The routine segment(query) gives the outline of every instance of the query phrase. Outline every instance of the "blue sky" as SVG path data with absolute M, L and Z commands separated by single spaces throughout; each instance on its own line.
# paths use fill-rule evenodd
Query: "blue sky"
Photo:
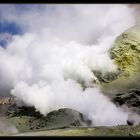
M 21 28 L 14 23 L 10 23 L 5 21 L 4 22 L 0 21 L 0 35 L 4 34 L 5 33 L 9 33 L 7 34 L 13 35 L 22 34 L 22 32 Z M 1 38 L 0 39 L 0 46 L 5 47 L 7 43 L 7 41 L 5 39 Z
M 16 34 L 20 34 L 22 32 L 21 28 L 14 23 L 11 22 L 11 23 L 5 21 L 3 22 L 0 21 L 0 33 L 2 33 L 7 32 L 7 33 L 15 35 Z
M 1 35 L 5 33 L 7 33 L 11 35 L 23 34 L 21 33 L 23 33 L 21 28 L 17 25 L 15 24 L 17 23 L 7 21 L 2 19 L 1 15 L 0 18 L 0 46 L 5 47 L 7 43 L 7 41 L 5 39 L 1 38 Z M 22 8 L 23 7 L 24 9 L 25 6 L 19 6 Z M 15 5 L 15 7 L 19 7 L 17 6 Z
M 14 21 L 8 19 L 9 17 L 9 16 L 16 15 L 19 20 L 21 19 L 23 14 L 28 12 L 33 11 L 33 13 L 37 11 L 41 12 L 45 7 L 46 5 L 45 6 L 41 4 L 3 4 L 5 5 L 0 4 L 0 46 L 5 47 L 7 43 L 7 41 L 2 38 L 4 37 L 1 37 L 2 34 L 7 33 L 11 35 L 23 34 L 24 32 L 22 28 L 19 24 L 15 23 L 17 22 L 13 20 Z M 50 5 L 49 7 L 51 7 Z M 8 12 L 8 16 L 7 15 Z

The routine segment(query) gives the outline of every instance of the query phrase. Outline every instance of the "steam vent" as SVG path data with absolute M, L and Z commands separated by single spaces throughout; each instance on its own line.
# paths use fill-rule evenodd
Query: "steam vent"
M 90 136 L 140 136 L 140 17 L 140 4 L 133 5 L 131 4 L 93 4 L 89 5 L 83 4 L 70 5 L 62 4 L 40 4 L 19 4 L 0 4 L 0 136 Z

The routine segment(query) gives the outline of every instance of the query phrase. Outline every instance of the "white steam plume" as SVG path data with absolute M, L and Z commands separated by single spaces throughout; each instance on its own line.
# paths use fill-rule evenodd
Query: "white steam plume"
M 126 5 L 52 5 L 43 6 L 41 9 L 37 7 L 31 9 L 27 12 L 22 12 L 17 14 L 13 6 L 4 5 L 10 7 L 4 15 L 4 9 L 1 9 L 3 19 L 15 22 L 24 29 L 26 33 L 22 35 L 13 36 L 13 40 L 8 45 L 6 49 L 0 48 L 0 72 L 0 89 L 4 95 L 9 90 L 15 96 L 29 106 L 33 106 L 42 113 L 45 114 L 55 109 L 64 108 L 71 108 L 79 111 L 93 121 L 93 125 L 110 125 L 125 124 L 129 114 L 115 106 L 108 98 L 103 95 L 93 82 L 96 78 L 92 71 L 99 70 L 104 73 L 104 72 L 115 71 L 117 68 L 109 58 L 108 50 L 116 37 L 129 27 L 134 25 L 133 10 L 128 8 Z M 81 84 L 85 86 L 85 90 L 82 89 Z

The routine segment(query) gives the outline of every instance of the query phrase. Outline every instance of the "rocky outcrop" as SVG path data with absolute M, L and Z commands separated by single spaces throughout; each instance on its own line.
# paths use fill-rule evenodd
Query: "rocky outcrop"
M 129 76 L 138 72 L 140 72 L 140 26 L 134 26 L 126 31 L 115 40 L 115 42 L 109 52 L 110 52 L 110 56 L 112 60 L 113 59 L 118 66 L 120 71 L 121 71 L 121 75 Z
M 110 55 L 110 58 L 115 62 L 118 67 L 119 72 L 115 79 L 113 79 L 109 82 L 102 82 L 101 88 L 102 86 L 102 91 L 111 98 L 114 103 L 121 105 L 127 105 L 130 109 L 139 114 L 140 114 L 140 26 L 134 26 L 126 31 L 117 38 L 109 51 Z
M 139 115 L 140 113 L 140 89 L 131 89 L 125 92 L 122 92 L 118 94 L 113 98 L 113 102 L 117 103 L 115 104 L 124 105 L 125 104 L 126 105 L 133 111 L 138 113 Z
M 15 109 L 11 108 L 8 109 L 7 117 L 6 117 L 5 121 L 9 122 L 11 124 L 15 125 L 19 132 L 36 131 L 43 130 L 56 129 L 70 127 L 84 127 L 88 125 L 88 122 L 85 120 L 84 119 L 82 114 L 74 110 L 66 108 L 52 111 L 45 116 L 44 116 L 37 111 L 32 107 L 27 107 L 24 106 L 20 107 L 16 107 Z
M 137 25 L 129 29 L 119 36 L 117 37 L 110 50 L 109 51 L 110 57 L 118 67 L 118 71 L 116 72 L 102 74 L 100 71 L 94 71 L 95 76 L 97 77 L 100 82 L 105 83 L 109 83 L 123 76 L 124 77 L 128 77 L 140 74 L 140 26 Z
M 14 103 L 15 102 L 15 98 L 13 97 L 1 97 L 0 100 L 0 107 L 6 105 L 10 105 Z
M 104 74 L 99 71 L 95 71 L 93 72 L 95 76 L 96 76 L 100 83 L 108 83 L 116 79 L 117 79 L 118 76 L 120 72 L 119 71 L 115 72 L 111 72 L 105 73 Z

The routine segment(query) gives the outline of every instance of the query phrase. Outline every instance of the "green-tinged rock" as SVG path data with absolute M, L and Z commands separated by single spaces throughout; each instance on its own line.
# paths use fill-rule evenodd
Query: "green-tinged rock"
M 101 85 L 102 90 L 104 94 L 109 96 L 113 102 L 118 103 L 121 105 L 125 104 L 126 105 L 134 111 L 139 114 L 140 114 L 140 104 L 139 106 L 140 100 L 140 94 L 135 94 L 138 93 L 140 90 L 140 26 L 134 26 L 127 30 L 117 38 L 109 51 L 110 55 L 110 58 L 115 62 L 118 67 L 119 71 L 118 75 L 116 75 L 116 78 L 108 82 L 102 82 Z
M 45 116 L 44 116 L 38 112 L 37 113 L 33 107 L 19 107 L 14 110 L 8 110 L 8 115 L 5 120 L 6 121 L 10 124 L 11 124 L 15 125 L 19 132 L 35 131 L 52 129 L 70 127 L 78 127 L 87 126 L 86 122 L 84 122 L 83 115 L 80 113 L 74 110 L 70 109 L 61 109 L 54 111 L 53 111 L 49 113 Z
M 115 42 L 109 52 L 110 52 L 110 56 L 112 60 L 113 59 L 118 66 L 121 72 L 121 75 L 129 76 L 134 74 L 138 72 L 140 72 L 140 26 L 134 26 L 126 31 L 115 40 Z
M 120 78 L 121 77 L 128 77 L 140 74 L 140 26 L 136 25 L 138 26 L 131 27 L 131 28 L 127 30 L 119 36 L 117 37 L 110 50 L 109 51 L 110 57 L 118 67 L 118 71 L 109 73 L 102 74 L 100 71 L 94 71 L 95 76 L 96 76 L 101 83 L 109 83 L 115 80 Z

